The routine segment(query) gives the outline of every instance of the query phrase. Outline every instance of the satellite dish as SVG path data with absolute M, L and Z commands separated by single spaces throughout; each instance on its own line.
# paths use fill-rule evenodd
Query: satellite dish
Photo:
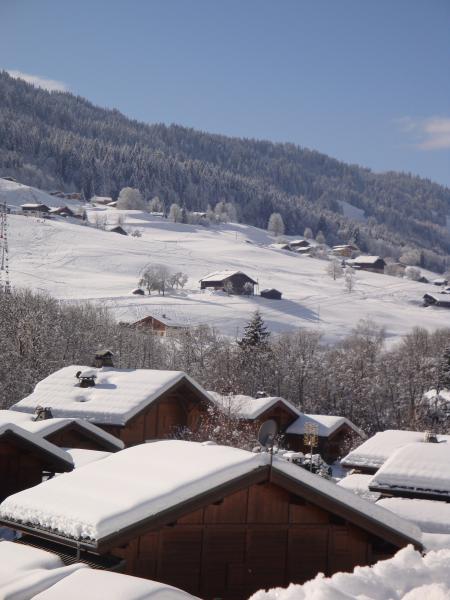
M 262 423 L 259 429 L 257 438 L 259 443 L 262 447 L 267 448 L 272 445 L 278 429 L 276 421 L 271 419 Z

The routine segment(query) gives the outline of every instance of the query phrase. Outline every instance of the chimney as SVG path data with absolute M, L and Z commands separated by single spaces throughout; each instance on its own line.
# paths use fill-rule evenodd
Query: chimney
M 268 395 L 266 391 L 260 390 L 261 391 L 257 391 L 255 397 L 258 398 L 263 398 L 268 397 Z
M 53 417 L 50 407 L 43 407 L 39 405 L 35 408 L 33 421 L 39 421 L 43 420 L 52 419 Z
M 109 350 L 104 350 L 96 353 L 94 359 L 94 365 L 96 368 L 109 367 L 114 367 L 113 360 L 113 353 Z

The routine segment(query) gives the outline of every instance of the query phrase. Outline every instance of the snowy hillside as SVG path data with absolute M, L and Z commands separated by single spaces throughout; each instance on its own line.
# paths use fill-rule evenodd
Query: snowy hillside
M 119 215 L 125 218 L 125 227 L 130 231 L 138 229 L 142 237 L 124 236 L 60 218 L 43 222 L 34 218 L 15 215 L 10 216 L 10 255 L 11 279 L 14 286 L 27 286 L 67 300 L 89 299 L 110 307 L 119 320 L 133 321 L 150 314 L 168 317 L 187 324 L 208 324 L 231 336 L 240 331 L 252 312 L 259 308 L 272 331 L 287 331 L 297 327 L 315 328 L 321 330 L 329 341 L 345 336 L 360 318 L 369 318 L 385 326 L 389 336 L 394 337 L 405 333 L 418 324 L 431 329 L 443 326 L 448 322 L 448 314 L 445 309 L 421 306 L 422 295 L 435 287 L 383 275 L 359 272 L 355 291 L 350 294 L 344 290 L 342 279 L 333 281 L 325 272 L 327 262 L 267 247 L 273 240 L 266 231 L 240 224 L 227 224 L 209 228 L 198 226 L 177 224 L 136 211 L 118 211 L 114 209 L 92 208 L 87 212 L 92 223 L 98 220 L 98 214 L 110 224 L 116 223 Z M 228 296 L 221 292 L 199 291 L 199 279 L 209 273 L 224 269 L 240 269 L 259 282 L 259 289 L 275 287 L 284 293 L 281 301 L 264 299 L 260 297 Z M 161 263 L 186 273 L 189 279 L 185 289 L 164 297 L 156 295 L 141 297 L 132 296 L 130 292 L 137 284 L 140 272 L 149 263 Z
M 81 203 L 73 200 L 62 199 L 51 195 L 39 189 L 24 185 L 19 183 L 0 178 L 0 203 L 5 203 L 9 207 L 21 207 L 19 206 L 26 203 L 35 204 L 44 204 L 50 207 L 62 207 L 66 206 L 73 207 L 80 207 Z

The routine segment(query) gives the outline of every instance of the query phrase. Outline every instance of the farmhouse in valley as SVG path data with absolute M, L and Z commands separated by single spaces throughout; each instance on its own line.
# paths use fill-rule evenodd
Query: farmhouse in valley
M 338 571 L 350 571 L 357 565 L 366 565 L 391 556 L 409 543 L 422 550 L 420 530 L 412 524 L 332 483 L 269 453 L 253 453 L 229 447 L 173 440 L 166 440 L 129 448 L 65 476 L 50 480 L 5 500 L 0 506 L 0 518 L 3 525 L 23 531 L 37 540 L 47 539 L 57 551 L 61 542 L 78 550 L 85 561 L 91 556 L 124 558 L 126 573 L 160 581 L 183 589 L 204 599 L 243 600 L 256 591 L 308 580 L 320 572 L 329 575 Z
M 173 333 L 187 330 L 190 326 L 173 320 L 164 314 L 159 316 L 154 316 L 150 315 L 139 320 L 131 324 L 131 327 L 136 328 L 163 336 Z
M 49 214 L 50 209 L 47 205 L 38 203 L 27 203 L 21 205 L 21 209 L 24 214 L 29 214 L 39 216 L 45 216 Z
M 359 248 L 353 244 L 346 244 L 342 245 L 336 245 L 332 247 L 332 254 L 336 256 L 346 257 L 350 258 L 359 252 Z
M 384 269 L 386 265 L 385 260 L 378 256 L 366 256 L 362 255 L 352 259 L 346 261 L 347 265 L 363 270 L 379 273 L 384 273 Z
M 180 428 L 188 427 L 193 431 L 198 425 L 200 416 L 211 401 L 205 390 L 196 382 L 184 373 L 179 371 L 164 371 L 145 369 L 119 369 L 109 366 L 98 368 L 76 365 L 72 365 L 58 370 L 37 384 L 33 393 L 13 406 L 14 410 L 33 414 L 38 406 L 50 407 L 53 417 L 86 419 L 124 442 L 126 446 L 137 444 L 150 440 L 167 438 L 175 434 Z
M 426 293 L 423 297 L 424 306 L 435 306 L 439 307 L 450 308 L 450 296 L 447 294 L 434 294 Z
M 254 293 L 254 287 L 258 283 L 241 271 L 232 271 L 230 270 L 211 273 L 200 280 L 200 289 L 204 289 L 211 288 L 215 290 L 222 290 L 226 291 L 230 290 L 235 294 L 245 294 L 247 290 L 251 291 L 249 295 Z

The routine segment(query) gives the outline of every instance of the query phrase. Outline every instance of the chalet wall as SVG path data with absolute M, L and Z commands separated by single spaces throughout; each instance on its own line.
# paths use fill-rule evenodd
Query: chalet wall
M 291 582 L 304 582 L 320 572 L 330 575 L 337 571 L 350 571 L 357 565 L 370 564 L 379 558 L 394 554 L 395 548 L 383 548 L 378 540 L 369 534 L 271 483 L 265 483 L 252 486 L 229 496 L 219 503 L 210 505 L 158 530 L 140 535 L 125 547 L 115 549 L 112 553 L 126 559 L 126 573 L 157 580 L 179 587 L 204 599 L 243 600 L 258 589 L 287 585 Z
M 80 432 L 70 428 L 64 428 L 45 437 L 46 440 L 62 448 L 75 448 L 91 450 L 106 450 L 105 445 L 95 440 Z
M 1 440 L 0 447 L 0 502 L 8 496 L 12 494 L 34 486 L 42 482 L 42 473 L 45 467 L 40 459 L 36 457 L 29 451 L 19 448 L 12 443 Z

